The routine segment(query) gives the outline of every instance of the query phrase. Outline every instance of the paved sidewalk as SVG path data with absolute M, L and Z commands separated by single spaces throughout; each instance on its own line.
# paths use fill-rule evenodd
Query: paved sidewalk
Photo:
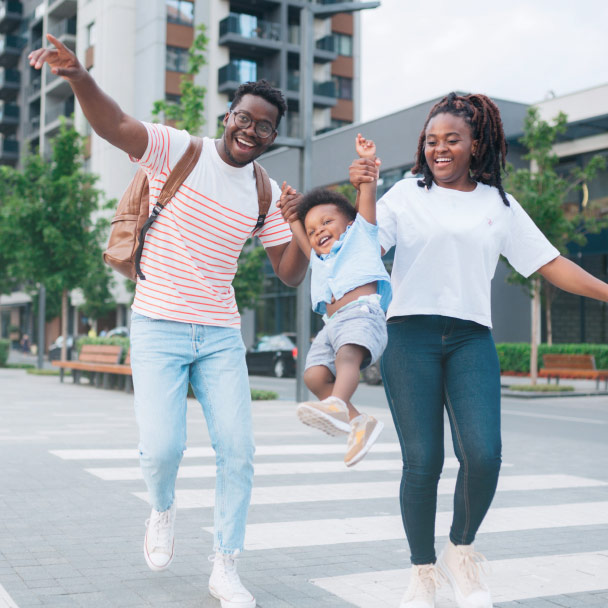
M 0 369 L 0 608 L 59 607 L 114 608 L 220 608 L 207 591 L 212 546 L 214 461 L 199 405 L 189 401 L 189 438 L 177 488 L 176 557 L 170 571 L 155 574 L 146 567 L 142 553 L 144 522 L 149 513 L 137 459 L 137 437 L 130 394 L 59 382 L 58 377 L 35 377 L 17 369 Z M 321 607 L 397 608 L 409 576 L 408 555 L 399 512 L 400 451 L 388 409 L 363 407 L 386 423 L 377 447 L 353 470 L 343 467 L 343 441 L 317 433 L 297 422 L 292 401 L 254 402 L 254 420 L 257 446 L 255 486 L 249 520 L 246 551 L 238 565 L 244 582 L 256 596 L 260 608 Z M 491 561 L 489 579 L 497 608 L 608 607 L 608 397 L 595 397 L 503 401 L 504 466 L 496 498 L 475 545 Z M 440 487 L 437 525 L 438 547 L 443 546 L 449 525 L 456 463 L 446 437 L 446 464 Z M 442 589 L 437 608 L 456 607 L 450 590 Z

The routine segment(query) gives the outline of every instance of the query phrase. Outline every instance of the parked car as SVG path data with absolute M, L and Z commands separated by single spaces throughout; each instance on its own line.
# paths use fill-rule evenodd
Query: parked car
M 128 327 L 124 326 L 118 326 L 108 331 L 105 337 L 129 337 L 129 331 Z
M 246 354 L 246 358 L 249 374 L 256 374 L 273 375 L 278 378 L 290 376 L 295 376 L 297 354 L 296 339 L 295 334 L 289 334 L 285 333 L 276 335 L 264 336 Z
M 59 336 L 50 346 L 48 352 L 48 361 L 61 360 L 61 349 L 63 342 L 63 336 Z M 66 353 L 67 360 L 71 360 L 71 354 L 74 341 L 72 336 L 67 336 L 67 342 L 66 340 L 67 350 L 67 355 Z

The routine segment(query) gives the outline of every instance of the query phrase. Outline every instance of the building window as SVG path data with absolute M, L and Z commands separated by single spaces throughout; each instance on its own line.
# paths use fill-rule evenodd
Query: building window
M 337 98 L 342 99 L 352 100 L 353 96 L 353 82 L 351 78 L 333 75 L 332 78 L 333 82 L 334 80 L 336 93 Z
M 184 73 L 187 72 L 188 66 L 188 50 L 180 47 L 167 46 L 166 51 L 166 70 Z
M 348 56 L 353 56 L 353 41 L 352 36 L 344 34 L 337 33 L 333 33 L 334 41 L 334 46 L 335 50 L 339 55 Z
M 190 26 L 193 26 L 194 20 L 194 5 L 192 0 L 166 0 L 167 10 L 167 22 Z

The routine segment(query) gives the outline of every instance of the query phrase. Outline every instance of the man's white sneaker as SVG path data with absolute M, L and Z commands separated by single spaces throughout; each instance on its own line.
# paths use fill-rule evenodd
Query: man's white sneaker
M 161 571 L 167 569 L 174 557 L 174 527 L 176 512 L 176 507 L 174 503 L 168 510 L 161 512 L 152 509 L 150 517 L 146 522 L 146 533 L 144 541 L 144 554 L 146 562 L 150 569 L 154 571 Z
M 434 564 L 426 564 L 424 565 L 413 565 L 411 571 L 411 576 L 409 585 L 400 603 L 400 608 L 435 608 L 435 600 L 436 590 L 439 585 L 439 574 Z
M 219 552 L 209 558 L 214 564 L 212 572 L 209 581 L 209 591 L 212 596 L 220 600 L 222 608 L 255 608 L 256 601 L 252 594 L 244 587 L 237 572 L 234 556 L 221 554 Z
M 474 551 L 472 545 L 455 545 L 449 540 L 438 560 L 438 566 L 440 570 L 450 583 L 454 591 L 457 604 L 459 608 L 493 608 L 490 592 L 481 579 L 481 569 L 480 562 L 486 561 L 484 556 Z

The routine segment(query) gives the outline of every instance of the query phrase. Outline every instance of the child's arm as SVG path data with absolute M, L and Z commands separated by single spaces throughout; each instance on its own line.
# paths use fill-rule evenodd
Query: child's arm
M 356 209 L 369 224 L 376 224 L 376 190 L 378 174 L 378 168 L 380 161 L 376 157 L 376 147 L 373 141 L 365 139 L 360 133 L 356 138 L 356 150 L 360 158 L 369 159 L 375 161 L 376 165 L 376 174 L 373 181 L 365 182 L 360 184 L 356 202 Z
M 281 189 L 281 197 L 278 205 L 282 212 L 284 219 L 288 222 L 294 238 L 302 251 L 309 260 L 310 258 L 311 247 L 302 222 L 294 211 L 292 202 L 299 198 L 299 195 L 295 189 L 283 182 Z

